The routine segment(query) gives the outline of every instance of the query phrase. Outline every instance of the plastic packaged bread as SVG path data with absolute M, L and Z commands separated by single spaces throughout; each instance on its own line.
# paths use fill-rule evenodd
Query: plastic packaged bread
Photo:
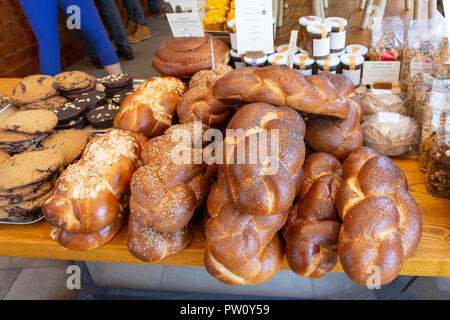
M 419 127 L 416 121 L 410 117 L 405 116 L 398 113 L 384 112 L 379 112 L 375 114 L 366 116 L 365 115 L 363 123 L 363 133 L 364 145 L 372 148 L 379 154 L 390 156 L 397 156 L 406 153 L 411 150 L 411 148 L 419 142 Z
M 402 114 L 407 116 L 408 112 L 406 103 L 404 100 L 399 94 L 392 93 L 392 90 L 379 90 L 375 89 L 364 93 L 361 97 L 362 107 L 364 115 L 374 114 L 378 112 L 393 112 Z

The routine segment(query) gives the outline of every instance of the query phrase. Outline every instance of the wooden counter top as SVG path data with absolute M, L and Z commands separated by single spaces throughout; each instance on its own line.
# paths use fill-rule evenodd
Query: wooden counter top
M 394 162 L 404 171 L 409 183 L 410 191 L 420 206 L 423 216 L 423 234 L 419 246 L 411 258 L 407 260 L 400 273 L 404 275 L 427 276 L 443 276 L 450 277 L 450 199 L 432 197 L 426 190 L 425 181 L 425 174 L 421 173 L 416 159 L 395 158 Z M 47 222 L 43 221 L 32 225 L 12 225 L 0 224 L 0 256 L 34 257 L 39 258 L 134 263 L 143 263 L 128 252 L 127 248 L 126 225 L 115 238 L 105 245 L 92 251 L 84 252 L 71 251 L 62 247 L 54 240 L 50 236 L 52 228 Z M 201 211 L 196 214 L 196 229 L 194 237 L 190 245 L 181 253 L 156 262 L 156 264 L 197 266 L 203 266 L 203 255 L 205 244 L 201 228 Z M 6 97 L 17 82 L 17 79 L 0 79 L 0 89 Z M 340 263 L 334 268 L 333 272 L 343 272 Z M 285 260 L 282 266 L 282 270 L 290 270 Z

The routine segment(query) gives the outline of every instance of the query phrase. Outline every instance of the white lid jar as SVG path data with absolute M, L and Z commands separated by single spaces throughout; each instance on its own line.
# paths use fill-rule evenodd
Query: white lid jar
M 289 48 L 289 44 L 285 44 L 283 45 L 277 46 L 276 51 L 279 53 L 283 53 L 288 54 Z M 298 51 L 298 47 L 296 46 L 294 50 L 294 54 L 296 54 Z
M 305 76 L 309 76 L 313 74 L 315 60 L 311 59 L 307 54 L 303 53 L 299 53 L 294 56 L 293 66 L 296 71 L 305 75 Z
M 264 67 L 267 63 L 267 56 L 259 57 L 257 58 L 245 56 L 244 58 L 244 62 L 247 67 Z
M 308 50 L 307 48 L 308 53 L 311 58 L 316 60 L 321 59 L 325 59 L 329 56 L 330 52 L 330 47 L 331 27 L 329 24 L 321 23 L 316 24 L 312 24 L 308 25 L 307 29 L 308 41 Z
M 330 49 L 331 53 L 341 52 L 339 51 L 345 50 L 346 40 L 347 20 L 343 18 L 339 17 L 329 17 L 324 20 L 324 22 L 332 26 L 330 44 Z
M 317 70 L 318 74 L 323 72 L 327 72 L 335 74 L 337 74 L 339 69 L 340 59 L 336 57 L 328 57 L 330 58 L 316 60 Z
M 242 60 L 242 55 L 237 52 L 237 51 L 233 49 L 231 50 L 230 51 L 230 55 L 232 63 L 233 62 L 235 70 L 236 69 L 238 69 L 246 67 L 245 63 Z
M 287 55 L 282 53 L 275 53 L 269 56 L 268 57 L 268 64 L 271 65 L 286 66 L 287 64 Z
M 346 53 L 358 54 L 366 58 L 368 54 L 368 48 L 363 45 L 357 44 L 353 44 L 346 46 L 346 50 L 345 48 Z
M 341 50 L 343 51 L 332 53 L 330 53 L 330 57 L 336 57 L 338 58 L 342 55 L 346 53 L 345 50 Z
M 237 50 L 237 46 L 236 31 L 236 21 L 235 19 L 231 19 L 227 24 L 227 28 L 230 33 L 230 40 L 232 49 Z
M 350 78 L 355 86 L 359 86 L 362 72 L 362 69 L 364 61 L 364 57 L 360 55 L 356 54 L 345 54 L 340 57 L 342 74 Z
M 307 51 L 307 42 L 308 44 L 307 35 L 307 26 L 310 24 L 315 24 L 320 23 L 324 20 L 323 19 L 317 16 L 304 16 L 299 19 L 300 31 L 300 40 L 299 45 L 300 43 L 300 49 L 304 51 Z

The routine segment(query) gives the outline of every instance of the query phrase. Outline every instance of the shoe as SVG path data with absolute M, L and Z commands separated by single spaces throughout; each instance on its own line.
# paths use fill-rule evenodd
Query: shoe
M 126 33 L 127 35 L 131 35 L 134 34 L 137 28 L 137 24 L 134 22 L 130 20 L 128 23 L 128 25 L 126 29 Z
M 100 61 L 98 57 L 94 60 L 90 62 L 99 69 L 103 69 L 103 65 Z
M 129 47 L 127 48 L 122 50 L 118 50 L 117 52 L 119 56 L 126 60 L 132 60 L 134 58 L 134 54 L 131 48 Z
M 131 35 L 128 36 L 128 39 L 130 43 L 136 43 L 146 39 L 150 38 L 151 36 L 149 29 L 144 25 L 137 25 L 137 28 L 135 33 Z

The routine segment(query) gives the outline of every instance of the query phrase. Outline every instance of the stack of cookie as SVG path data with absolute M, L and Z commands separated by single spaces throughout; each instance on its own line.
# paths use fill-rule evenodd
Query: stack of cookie
M 14 154 L 23 152 L 28 149 L 33 148 L 41 141 L 49 135 L 55 127 L 58 121 L 58 120 L 54 112 L 47 110 L 27 110 L 15 112 L 0 122 L 0 150 L 10 154 Z
M 56 80 L 58 90 L 60 91 L 62 95 L 70 100 L 77 98 L 81 94 L 93 90 L 96 86 L 96 78 L 84 72 L 80 71 L 67 71 L 59 74 L 55 76 L 55 82 Z
M 97 102 L 96 106 L 89 109 L 87 115 L 87 119 L 94 128 L 103 129 L 112 127 L 114 119 L 120 108 L 121 103 L 127 96 L 133 92 L 133 80 L 130 74 L 113 74 L 105 77 L 101 79 L 101 84 L 105 87 L 104 92 L 104 99 Z
M 11 96 L 11 103 L 19 107 L 26 109 L 40 109 L 41 106 L 53 105 L 55 100 L 65 99 L 61 97 L 55 98 L 58 95 L 57 84 L 54 78 L 50 76 L 40 75 L 33 75 L 23 78 L 16 86 L 13 90 Z M 46 109 L 46 107 L 42 107 L 42 108 Z
M 6 219 L 9 221 L 17 221 L 34 220 L 40 216 L 41 212 L 40 208 L 50 196 L 55 182 L 62 168 L 64 158 L 62 154 L 55 148 L 41 150 L 37 149 L 24 152 L 5 159 L 0 163 L 0 219 Z
M 104 93 L 109 97 L 111 97 L 122 91 L 131 90 L 133 89 L 133 79 L 131 75 L 129 74 L 114 74 L 105 77 L 100 80 L 101 84 L 105 87 Z

